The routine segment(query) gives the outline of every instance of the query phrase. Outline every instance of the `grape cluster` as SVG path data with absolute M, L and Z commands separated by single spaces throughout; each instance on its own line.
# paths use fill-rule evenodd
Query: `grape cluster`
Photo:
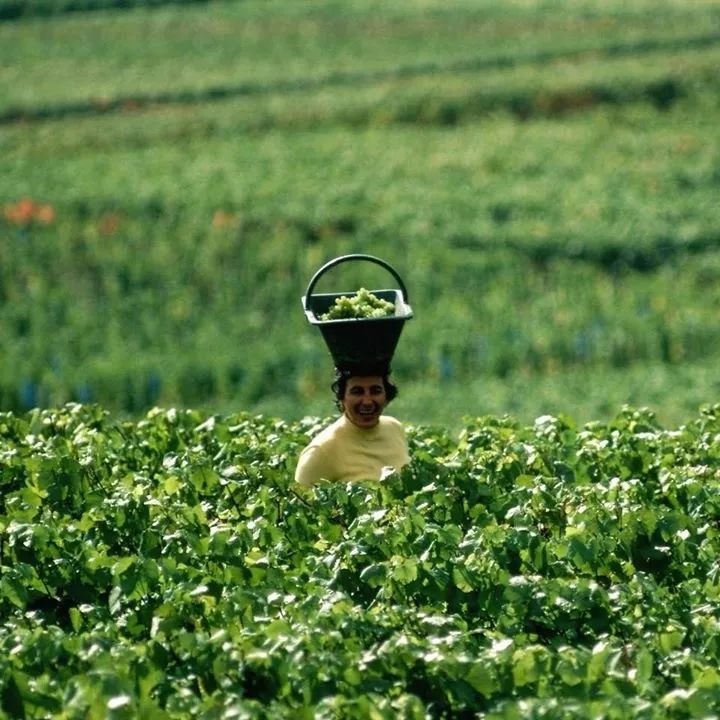
M 329 320 L 355 318 L 378 318 L 390 316 L 395 314 L 394 304 L 378 297 L 371 292 L 364 288 L 360 288 L 354 296 L 342 296 L 336 299 L 330 310 L 320 316 L 321 321 Z

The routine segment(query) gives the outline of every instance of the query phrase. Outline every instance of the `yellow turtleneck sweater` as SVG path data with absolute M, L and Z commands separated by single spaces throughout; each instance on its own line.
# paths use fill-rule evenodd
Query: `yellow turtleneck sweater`
M 340 481 L 379 480 L 383 469 L 387 467 L 398 469 L 410 462 L 404 428 L 397 419 L 387 416 L 381 416 L 377 425 L 371 428 L 358 428 L 343 414 L 339 419 L 319 433 L 301 453 L 295 473 L 295 481 L 303 485 L 310 486 L 321 480 Z

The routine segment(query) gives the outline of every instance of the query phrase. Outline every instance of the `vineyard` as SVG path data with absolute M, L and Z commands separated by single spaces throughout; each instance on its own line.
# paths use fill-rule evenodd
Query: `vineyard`
M 0 415 L 0 486 L 2 490 L 0 574 L 0 705 L 3 718 L 308 718 L 406 719 L 445 718 L 712 718 L 720 714 L 720 500 L 720 406 L 707 406 L 684 426 L 665 430 L 650 413 L 626 409 L 610 422 L 575 426 L 570 420 L 545 415 L 529 425 L 483 417 L 467 423 L 458 438 L 423 426 L 409 427 L 412 464 L 380 483 L 294 487 L 291 474 L 298 452 L 322 421 L 314 417 L 291 423 L 244 414 L 207 416 L 196 411 L 154 410 L 138 421 L 118 421 L 94 406 L 68 405 L 60 410 Z
M 545 413 L 570 414 L 580 422 L 612 418 L 625 403 L 649 407 L 667 424 L 680 424 L 718 396 L 720 261 L 718 249 L 720 4 L 716 2 L 491 2 L 484 0 L 401 2 L 118 2 L 114 0 L 0 1 L 0 408 L 17 412 L 87 401 L 134 418 L 156 405 L 270 413 L 290 420 L 331 412 L 331 365 L 319 340 L 305 322 L 299 301 L 311 276 L 326 260 L 348 252 L 368 252 L 388 260 L 406 280 L 415 314 L 403 336 L 394 368 L 401 390 L 396 412 L 409 420 L 460 426 L 462 416 L 511 413 L 526 423 Z M 388 279 L 379 271 L 328 277 L 325 290 L 384 287 Z
M 526 720 L 720 718 L 720 225 L 720 0 L 302 0 L 0 0 L 0 720 L 185 720 Z M 333 413 L 332 363 L 320 335 L 306 321 L 300 301 L 314 272 L 332 257 L 359 252 L 382 257 L 404 278 L 412 310 L 392 365 L 400 393 L 390 409 L 407 427 L 412 463 L 379 482 L 298 487 L 292 481 L 298 453 Z M 317 292 L 385 289 L 389 280 L 381 267 L 340 266 L 318 283 Z

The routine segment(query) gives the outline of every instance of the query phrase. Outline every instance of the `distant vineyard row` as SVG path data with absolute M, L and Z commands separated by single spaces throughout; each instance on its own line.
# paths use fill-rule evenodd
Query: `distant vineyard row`
M 240 98 L 290 95 L 290 102 L 304 108 L 309 102 L 302 94 L 313 93 L 310 110 L 347 123 L 363 123 L 363 110 L 379 122 L 384 105 L 393 116 L 404 106 L 410 120 L 415 102 L 424 110 L 415 116 L 420 123 L 430 97 L 449 107 L 447 121 L 510 105 L 521 115 L 533 110 L 535 96 L 548 95 L 535 110 L 540 114 L 578 107 L 578 93 L 589 95 L 584 102 L 626 102 L 643 95 L 663 108 L 673 104 L 677 94 L 695 93 L 697 85 L 717 86 L 720 8 L 710 4 L 655 3 L 652 7 L 606 3 L 594 8 L 594 2 L 522 3 L 457 2 L 450 5 L 432 0 L 418 4 L 322 0 L 303 4 L 245 0 L 200 6 L 168 7 L 149 12 L 139 8 L 119 13 L 77 13 L 57 21 L 0 23 L 0 62 L 10 69 L 0 77 L 0 105 L 6 118 L 129 109 L 148 103 L 193 103 Z M 187 45 L 192 44 L 192 62 L 188 62 Z M 22 83 L 16 73 L 22 67 Z
M 110 88 L 102 96 L 10 106 L 0 110 L 0 124 L 6 124 L 152 110 L 166 105 L 201 106 L 236 99 L 271 98 L 275 109 L 271 114 L 263 109 L 244 122 L 254 132 L 290 125 L 346 124 L 351 126 L 385 124 L 453 125 L 503 111 L 523 119 L 550 117 L 585 111 L 599 105 L 618 106 L 646 102 L 660 110 L 667 110 L 682 98 L 717 92 L 719 80 L 713 71 L 718 62 L 720 35 L 713 34 L 587 49 L 543 51 L 526 55 L 501 56 L 446 64 L 434 64 L 394 68 L 384 71 L 333 72 L 315 77 L 239 82 L 129 94 Z M 553 76 L 552 63 L 575 62 L 576 66 L 570 77 L 558 77 L 555 83 L 547 81 Z M 658 54 L 674 55 L 673 67 L 655 66 L 651 59 Z M 332 108 L 315 94 L 330 91 L 339 93 Z M 644 55 L 648 55 L 646 68 L 631 66 Z M 288 104 L 295 103 L 287 113 L 277 99 L 285 97 Z M 305 110 L 298 112 L 298 95 L 304 97 Z M 427 87 L 440 81 L 442 86 L 427 94 Z M 479 81 L 475 73 L 495 73 Z M 592 61 L 585 60 L 586 53 L 592 53 Z M 512 70 L 513 76 L 502 79 Z M 674 69 L 680 63 L 683 71 Z
M 4 351 L 0 396 L 2 407 L 20 409 L 72 399 L 92 400 L 133 413 L 163 400 L 193 405 L 226 397 L 250 406 L 273 394 L 308 402 L 325 386 L 331 365 L 319 335 L 305 323 L 299 300 L 312 273 L 327 257 L 352 250 L 352 237 L 327 235 L 310 245 L 289 227 L 243 233 L 222 215 L 204 234 L 193 236 L 184 225 L 141 224 L 136 231 L 126 216 L 108 213 L 95 221 L 60 223 L 65 243 L 58 248 L 55 226 L 36 223 L 12 230 L 15 251 L 0 271 L 0 329 Z M 445 245 L 425 248 L 410 244 L 414 265 L 399 264 L 409 286 L 416 315 L 404 333 L 394 367 L 405 380 L 460 383 L 480 376 L 503 377 L 516 372 L 549 373 L 568 368 L 622 368 L 641 362 L 676 364 L 708 361 L 720 343 L 715 307 L 720 279 L 720 261 L 715 253 L 682 258 L 682 273 L 669 264 L 641 272 L 618 265 L 615 269 L 556 258 L 543 263 L 510 250 L 462 250 Z M 372 250 L 397 262 L 397 249 L 378 240 Z M 201 252 L 195 251 L 193 237 L 204 237 Z M 149 228 L 154 244 L 146 243 L 141 228 Z M 40 204 L 35 211 L 49 219 L 49 209 Z
M 176 4 L 205 3 L 210 0 L 0 0 L 0 22 L 32 17 L 44 17 L 76 12 L 88 12 L 115 9 L 126 9 L 144 7 L 155 7 L 163 5 Z

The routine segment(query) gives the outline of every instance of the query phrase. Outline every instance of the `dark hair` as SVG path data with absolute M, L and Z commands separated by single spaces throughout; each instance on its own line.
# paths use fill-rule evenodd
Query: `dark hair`
M 365 369 L 336 369 L 335 375 L 335 379 L 331 385 L 331 389 L 335 396 L 335 402 L 337 409 L 343 411 L 342 402 L 344 398 L 349 378 L 355 376 L 371 376 L 376 375 L 381 377 L 386 397 L 388 403 L 392 401 L 398 394 L 398 387 L 389 380 L 389 367 L 383 371 L 377 372 L 375 368 L 367 368 Z

